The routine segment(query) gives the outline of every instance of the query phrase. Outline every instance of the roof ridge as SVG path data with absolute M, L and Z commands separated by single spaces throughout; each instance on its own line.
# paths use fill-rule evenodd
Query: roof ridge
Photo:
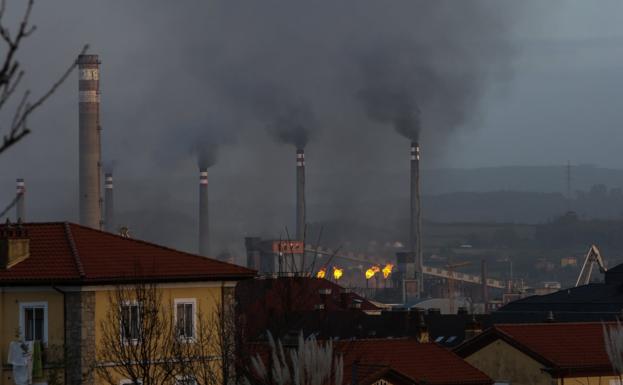
M 71 229 L 69 222 L 63 222 L 65 233 L 68 241 L 72 256 L 73 256 L 77 268 L 81 278 L 84 278 L 86 274 L 85 273 L 82 264 L 73 235 Z
M 76 226 L 89 231 L 92 231 L 111 236 L 125 240 L 150 246 L 165 250 L 183 254 L 197 259 L 206 260 L 224 265 L 233 266 L 238 268 L 247 270 L 250 272 L 255 272 L 255 270 L 239 265 L 218 260 L 218 259 L 207 257 L 205 257 L 188 252 L 172 248 L 158 244 L 143 240 L 129 237 L 124 237 L 118 234 L 108 232 L 91 228 L 80 224 L 74 223 L 64 222 L 70 226 Z

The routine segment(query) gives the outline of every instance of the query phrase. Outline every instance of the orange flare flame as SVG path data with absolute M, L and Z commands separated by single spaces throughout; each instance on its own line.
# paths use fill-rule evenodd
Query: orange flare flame
M 380 267 L 376 265 L 371 267 L 367 270 L 366 269 L 365 276 L 367 280 L 371 279 L 374 275 L 380 271 Z
M 393 269 L 393 267 L 394 265 L 390 263 L 388 263 L 382 270 L 383 275 L 386 280 L 391 274 Z
M 320 279 L 321 279 L 325 278 L 326 274 L 326 268 L 321 268 L 317 273 L 316 277 Z

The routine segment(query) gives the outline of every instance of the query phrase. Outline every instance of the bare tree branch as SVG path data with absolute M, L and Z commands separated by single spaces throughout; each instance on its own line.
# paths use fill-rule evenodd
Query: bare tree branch
M 176 317 L 173 299 L 165 297 L 155 284 L 138 283 L 119 287 L 109 294 L 109 308 L 105 317 L 100 324 L 101 338 L 93 368 L 103 381 L 111 385 L 118 385 L 119 378 L 125 378 L 144 385 L 171 385 L 185 383 L 199 385 L 224 385 L 233 384 L 235 380 L 235 371 L 236 333 L 233 296 L 228 294 L 228 288 L 221 288 L 221 298 L 208 298 L 208 303 L 213 303 L 214 307 L 203 309 L 196 307 L 193 319 L 193 337 L 180 335 L 180 329 L 184 327 Z M 131 312 L 136 315 L 138 319 L 132 319 Z
M 17 203 L 19 199 L 19 195 L 16 195 L 12 201 L 0 212 L 0 218 L 1 218 L 7 214 Z
M 30 36 L 36 29 L 36 25 L 30 25 L 30 18 L 34 4 L 34 0 L 28 0 L 25 10 L 14 38 L 9 28 L 2 24 L 6 6 L 6 0 L 0 0 L 0 37 L 6 47 L 6 54 L 0 68 L 0 110 L 4 107 L 19 86 L 26 73 L 20 69 L 20 63 L 15 57 L 24 39 Z M 30 90 L 26 90 L 19 102 L 13 115 L 12 121 L 9 127 L 3 127 L 9 132 L 2 137 L 0 144 L 0 154 L 7 150 L 18 142 L 31 132 L 27 124 L 28 117 L 48 99 L 68 77 L 77 65 L 75 59 L 70 66 L 52 86 L 41 96 L 33 102 L 29 102 Z M 88 48 L 86 44 L 79 54 L 84 54 Z

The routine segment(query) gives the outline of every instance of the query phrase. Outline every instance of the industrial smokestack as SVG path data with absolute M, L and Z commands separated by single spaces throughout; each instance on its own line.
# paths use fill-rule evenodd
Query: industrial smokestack
M 303 241 L 305 240 L 306 209 L 305 196 L 305 156 L 303 148 L 297 148 L 296 153 L 296 230 L 296 240 Z
M 418 296 L 422 296 L 423 292 L 423 266 L 421 240 L 421 208 L 420 185 L 420 145 L 416 142 L 412 142 L 411 147 L 410 189 L 410 222 L 409 245 L 412 258 L 415 264 L 415 268 L 418 285 Z
M 209 255 L 209 226 L 208 203 L 208 172 L 207 168 L 200 168 L 199 197 L 199 232 L 198 236 L 199 254 L 205 256 Z
M 113 177 L 112 173 L 105 173 L 105 208 L 104 227 L 106 231 L 111 232 L 115 232 L 114 211 L 114 192 Z
M 26 218 L 25 217 L 25 206 L 24 208 L 25 200 L 25 186 L 24 179 L 18 178 L 16 181 L 16 222 L 25 222 Z
M 99 111 L 100 94 L 99 89 L 99 59 L 97 55 L 80 55 L 77 60 L 79 71 L 79 193 L 80 223 L 91 228 L 100 229 L 102 225 L 101 211 L 102 205 L 100 180 L 101 176 L 101 147 Z

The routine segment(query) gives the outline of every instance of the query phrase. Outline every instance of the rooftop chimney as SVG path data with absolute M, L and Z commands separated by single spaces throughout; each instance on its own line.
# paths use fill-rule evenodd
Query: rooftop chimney
M 25 222 L 26 218 L 25 217 L 25 209 L 24 205 L 25 197 L 25 186 L 24 179 L 18 178 L 16 181 L 16 222 Z
M 482 327 L 480 323 L 476 319 L 475 315 L 472 315 L 472 317 L 470 321 L 466 323 L 465 332 L 465 340 L 468 340 L 482 333 Z
M 104 222 L 105 230 L 109 232 L 115 232 L 114 211 L 114 194 L 113 177 L 112 173 L 106 173 L 105 176 L 105 215 Z
M 420 188 L 420 147 L 418 143 L 412 142 L 410 155 L 410 217 L 409 240 L 409 246 L 412 258 L 415 264 L 415 268 L 416 276 L 407 278 L 416 278 L 418 283 L 418 297 L 421 297 L 423 293 L 423 267 L 421 241 L 421 211 Z
M 199 232 L 198 236 L 199 254 L 205 256 L 209 255 L 209 226 L 208 203 L 208 173 L 207 168 L 200 168 L 199 195 Z
M 97 55 L 80 55 L 77 60 L 79 71 L 79 190 L 80 224 L 100 230 L 102 224 L 101 215 L 101 208 L 102 204 L 100 187 L 101 169 L 101 147 L 99 109 L 100 96 L 99 89 L 99 59 Z
M 304 149 L 298 148 L 296 151 L 297 172 L 296 173 L 296 240 L 304 241 L 305 235 L 306 212 L 305 195 L 305 158 Z
M 28 258 L 30 254 L 29 248 L 30 244 L 27 229 L 20 224 L 15 225 L 11 225 L 8 219 L 5 225 L 0 227 L 0 269 L 9 269 L 15 265 Z

